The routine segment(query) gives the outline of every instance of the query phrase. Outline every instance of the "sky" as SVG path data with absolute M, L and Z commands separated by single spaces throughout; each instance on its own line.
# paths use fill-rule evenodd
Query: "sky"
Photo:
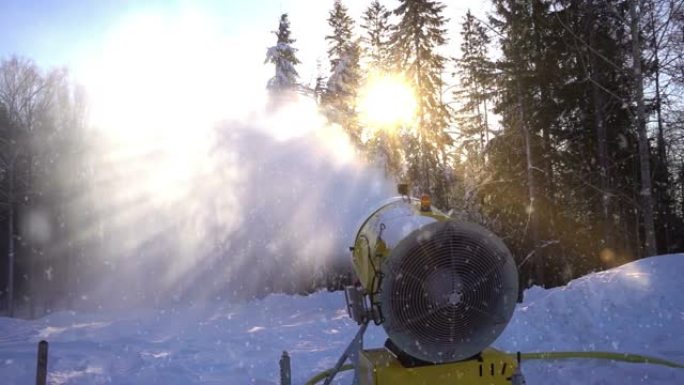
M 250 103 L 262 93 L 267 81 L 273 74 L 272 64 L 264 64 L 266 49 L 276 42 L 272 33 L 277 27 L 280 14 L 287 11 L 301 64 L 297 67 L 302 84 L 313 85 L 319 73 L 327 74 L 326 42 L 324 37 L 330 30 L 326 20 L 334 1 L 284 0 L 260 0 L 238 1 L 213 0 L 1 0 L 0 8 L 0 58 L 17 55 L 33 59 L 43 68 L 67 67 L 76 82 L 85 86 L 91 99 L 101 106 L 118 106 L 107 111 L 93 112 L 103 120 L 113 121 L 122 107 L 133 110 L 151 98 L 157 99 L 160 106 L 182 107 L 182 103 L 171 95 L 202 95 L 203 103 L 191 107 L 206 116 L 229 115 L 248 108 Z M 445 55 L 451 57 L 458 55 L 459 26 L 467 9 L 472 7 L 474 14 L 485 17 L 485 6 L 478 0 L 447 2 L 445 15 L 449 20 L 449 45 L 442 50 Z M 362 13 L 371 1 L 343 0 L 358 25 Z M 396 0 L 384 0 L 384 5 L 393 10 L 400 3 Z M 131 88 L 139 91 L 131 99 Z M 224 111 L 227 104 L 235 111 Z
M 67 66 L 76 74 L 87 72 L 95 57 L 102 54 L 108 43 L 132 20 L 147 17 L 157 17 L 167 24 L 182 23 L 188 14 L 198 18 L 206 28 L 213 28 L 216 35 L 211 38 L 227 41 L 226 50 L 241 49 L 241 60 L 253 60 L 251 67 L 254 71 L 263 61 L 266 47 L 273 44 L 274 37 L 269 32 L 276 29 L 279 15 L 284 12 L 289 12 L 293 32 L 303 65 L 300 71 L 305 82 L 315 77 L 317 59 L 325 62 L 325 42 L 323 38 L 329 29 L 326 20 L 333 1 L 275 0 L 228 1 L 224 0 L 170 0 L 3 0 L 0 9 L 0 56 L 5 57 L 15 54 L 32 58 L 44 67 Z M 452 35 L 456 35 L 458 24 L 469 7 L 477 13 L 484 14 L 481 1 L 467 1 L 449 2 L 445 14 L 450 19 L 449 28 Z M 369 1 L 349 0 L 344 2 L 357 21 Z M 399 1 L 383 1 L 392 10 Z

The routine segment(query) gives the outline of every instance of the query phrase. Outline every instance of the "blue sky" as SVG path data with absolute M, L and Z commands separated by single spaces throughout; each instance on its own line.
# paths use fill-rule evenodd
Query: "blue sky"
M 106 44 L 108 36 L 113 34 L 130 20 L 143 15 L 147 16 L 154 15 L 167 19 L 167 23 L 175 23 L 182 14 L 188 12 L 200 13 L 211 17 L 213 23 L 218 24 L 221 37 L 248 40 L 258 46 L 262 53 L 274 38 L 268 32 L 276 28 L 280 13 L 289 11 L 294 34 L 298 39 L 301 54 L 307 57 L 320 55 L 308 47 L 324 48 L 321 55 L 325 52 L 324 42 L 318 45 L 314 38 L 324 28 L 328 2 L 252 0 L 248 1 L 202 0 L 198 1 L 124 0 L 3 0 L 0 10 L 0 56 L 4 57 L 13 54 L 29 57 L 46 67 L 67 65 L 78 74 L 89 59 Z M 251 58 L 255 60 L 262 65 L 263 57 Z M 242 57 L 248 55 L 252 52 L 242 52 Z
M 132 9 L 132 2 L 107 0 L 99 1 L 82 1 L 70 0 L 66 1 L 50 0 L 3 0 L 0 10 L 0 54 L 4 56 L 14 54 L 30 57 L 42 64 L 50 66 L 73 64 L 82 51 L 97 42 L 111 25 Z
M 262 57 L 266 46 L 272 43 L 272 36 L 268 32 L 276 27 L 279 13 L 290 12 L 294 37 L 298 39 L 301 59 L 304 63 L 300 71 L 305 81 L 315 76 L 316 59 L 325 60 L 325 43 L 323 37 L 327 31 L 326 17 L 333 1 L 289 0 L 251 0 L 247 1 L 201 0 L 196 1 L 176 0 L 3 0 L 0 9 L 0 56 L 5 57 L 12 54 L 30 57 L 45 67 L 67 65 L 77 74 L 85 67 L 90 56 L 97 55 L 106 42 L 107 37 L 130 18 L 140 14 L 157 14 L 172 18 L 189 10 L 209 14 L 220 27 L 219 33 L 227 37 L 245 39 L 258 46 Z M 451 19 L 450 26 L 451 34 L 456 35 L 457 25 L 468 6 L 473 7 L 477 13 L 482 13 L 480 2 L 476 1 L 447 2 L 447 16 Z M 344 2 L 357 19 L 369 1 L 348 0 Z M 245 60 L 256 60 L 255 66 L 261 64 L 261 57 L 248 57 L 254 52 L 246 52 L 242 55 Z M 389 8 L 396 7 L 397 1 L 384 1 Z
M 274 8 L 274 1 L 252 0 L 248 2 L 208 0 L 197 1 L 125 0 L 4 0 L 0 6 L 0 57 L 15 54 L 32 58 L 45 67 L 65 65 L 78 70 L 88 58 L 88 54 L 95 54 L 106 42 L 108 35 L 113 33 L 130 19 L 142 15 L 157 15 L 167 18 L 172 24 L 175 17 L 187 11 L 202 12 L 212 16 L 222 27 L 221 33 L 227 36 L 239 36 L 245 31 L 257 26 L 277 25 L 278 10 L 265 12 L 265 9 Z
M 119 122 L 121 110 L 129 111 L 129 115 L 152 116 L 162 114 L 171 109 L 187 109 L 189 102 L 195 114 L 219 119 L 249 110 L 262 100 L 266 82 L 273 74 L 273 66 L 264 64 L 266 49 L 276 42 L 272 31 L 277 28 L 280 13 L 287 12 L 290 17 L 295 46 L 298 50 L 300 82 L 312 86 L 318 74 L 317 65 L 321 62 L 323 74 L 327 74 L 326 42 L 324 36 L 330 32 L 326 20 L 334 0 L 255 0 L 241 1 L 207 0 L 0 0 L 0 58 L 15 54 L 33 59 L 44 68 L 67 66 L 75 82 L 84 85 L 89 94 L 94 122 Z M 477 15 L 484 16 L 483 6 L 478 0 L 447 2 L 445 16 L 449 18 L 450 44 L 442 50 L 449 58 L 458 55 L 458 27 L 469 5 Z M 344 0 L 358 25 L 362 12 L 371 1 Z M 392 10 L 400 3 L 395 0 L 384 0 L 384 4 Z

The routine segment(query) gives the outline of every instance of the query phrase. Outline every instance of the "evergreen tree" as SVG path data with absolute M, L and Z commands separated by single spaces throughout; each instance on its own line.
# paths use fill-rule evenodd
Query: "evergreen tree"
M 291 38 L 290 25 L 287 14 L 285 13 L 281 15 L 278 31 L 273 32 L 277 37 L 276 45 L 268 48 L 265 63 L 271 63 L 275 65 L 275 76 L 268 81 L 267 89 L 277 92 L 296 89 L 298 74 L 294 66 L 300 63 L 295 54 L 298 49 L 291 47 L 295 40 Z
M 324 38 L 328 41 L 329 46 L 328 53 L 331 71 L 334 71 L 341 59 L 346 56 L 353 39 L 353 35 L 354 23 L 353 19 L 349 16 L 347 7 L 342 4 L 340 0 L 335 0 L 332 10 L 329 12 L 328 23 L 332 29 L 332 33 Z
M 443 15 L 444 5 L 436 1 L 424 0 L 400 0 L 401 4 L 393 12 L 400 20 L 391 38 L 393 60 L 405 73 L 412 82 L 418 96 L 418 124 L 415 137 L 407 143 L 406 154 L 409 178 L 418 189 L 432 194 L 437 205 L 447 207 L 447 183 L 449 175 L 446 152 L 447 147 L 452 141 L 446 132 L 450 119 L 450 113 L 446 105 L 441 102 L 441 94 L 444 84 L 441 77 L 444 70 L 446 59 L 436 51 L 447 42 L 445 25 L 447 21 Z
M 631 106 L 630 100 L 636 88 L 629 66 L 632 56 L 628 25 L 624 21 L 628 19 L 626 3 L 621 0 L 605 2 L 588 0 L 581 4 L 569 7 L 557 15 L 555 22 L 560 25 L 566 43 L 562 45 L 570 54 L 562 58 L 568 70 L 562 78 L 569 79 L 559 88 L 560 106 L 578 111 L 572 115 L 567 115 L 562 123 L 568 127 L 561 132 L 560 146 L 567 145 L 563 150 L 558 175 L 561 186 L 571 186 L 574 191 L 573 198 L 568 204 L 568 208 L 584 214 L 587 228 L 595 230 L 594 247 L 598 250 L 615 250 L 639 254 L 640 245 L 631 242 L 640 235 L 624 230 L 640 219 L 634 212 L 632 203 L 623 197 L 639 198 L 633 194 L 638 191 L 639 179 L 633 172 L 639 168 L 638 158 L 634 156 L 638 142 L 634 124 L 635 111 Z M 567 192 L 559 193 L 558 199 L 568 198 Z M 585 43 L 569 45 L 572 41 Z
M 461 48 L 461 57 L 455 60 L 459 86 L 453 93 L 455 99 L 461 102 L 460 108 L 456 112 L 455 121 L 466 155 L 473 165 L 481 165 L 483 161 L 485 143 L 489 138 L 489 119 L 488 114 L 489 102 L 493 93 L 493 81 L 494 71 L 493 64 L 488 55 L 490 40 L 486 29 L 479 20 L 474 17 L 471 12 L 467 11 L 462 26 L 461 35 L 462 39 Z
M 463 20 L 461 31 L 461 57 L 454 59 L 456 71 L 454 75 L 458 76 L 453 93 L 454 100 L 458 103 L 454 116 L 457 135 L 455 138 L 458 144 L 455 148 L 456 155 L 454 159 L 459 161 L 456 170 L 460 182 L 450 188 L 450 193 L 458 197 L 455 201 L 460 203 L 460 209 L 468 213 L 475 220 L 489 227 L 485 218 L 480 215 L 480 205 L 477 200 L 477 190 L 487 177 L 484 167 L 486 142 L 489 142 L 489 111 L 494 90 L 494 63 L 489 59 L 488 54 L 490 39 L 484 25 L 468 11 Z
M 361 77 L 359 59 L 360 61 L 360 48 L 358 42 L 351 42 L 342 56 L 337 60 L 337 64 L 333 69 L 327 83 L 327 89 L 329 96 L 343 103 L 348 107 L 353 110 L 354 102 L 359 85 Z
M 365 30 L 365 34 L 362 39 L 364 46 L 364 50 L 369 60 L 369 68 L 381 71 L 388 71 L 391 67 L 389 46 L 392 27 L 389 20 L 391 13 L 388 9 L 377 0 L 374 0 L 362 15 L 362 22 L 361 27 Z
M 348 14 L 348 10 L 341 2 L 337 0 L 329 14 L 328 22 L 332 30 L 332 34 L 325 37 L 330 47 L 328 52 L 331 68 L 331 74 L 328 80 L 326 90 L 322 99 L 325 113 L 331 121 L 340 124 L 348 132 L 355 143 L 360 144 L 360 130 L 356 110 L 356 102 L 359 86 L 361 82 L 360 55 L 360 47 L 359 42 L 353 39 L 353 31 L 354 25 L 353 20 Z
M 682 35 L 684 23 L 684 11 L 679 3 L 667 0 L 652 0 L 642 3 L 641 20 L 647 19 L 642 28 L 643 33 L 645 68 L 653 68 L 651 77 L 646 77 L 647 89 L 653 90 L 654 115 L 651 120 L 655 121 L 655 150 L 653 158 L 653 179 L 655 218 L 655 227 L 659 254 L 672 253 L 680 244 L 684 247 L 684 237 L 678 235 L 684 233 L 684 215 L 678 215 L 678 199 L 680 190 L 676 183 L 677 177 L 677 170 L 683 150 L 684 138 L 681 122 L 682 108 L 675 95 L 681 95 L 683 74 L 684 46 Z
M 523 275 L 543 284 L 556 284 L 573 275 L 616 263 L 616 255 L 637 255 L 641 247 L 640 232 L 633 224 L 641 221 L 634 208 L 639 199 L 639 160 L 636 156 L 637 133 L 633 125 L 637 110 L 631 102 L 636 83 L 631 75 L 632 53 L 627 2 L 623 0 L 543 1 L 496 0 L 496 13 L 490 22 L 499 32 L 502 56 L 497 65 L 497 95 L 494 109 L 501 117 L 502 134 L 488 146 L 488 178 L 500 182 L 488 185 L 481 198 L 487 202 L 487 214 L 504 218 L 502 232 L 512 235 L 514 247 L 519 255 L 535 255 L 535 271 L 523 271 Z M 543 254 L 544 244 L 556 239 L 563 246 Z M 564 259 L 564 264 L 549 261 L 551 257 Z M 644 109 L 651 112 L 652 106 L 647 104 Z

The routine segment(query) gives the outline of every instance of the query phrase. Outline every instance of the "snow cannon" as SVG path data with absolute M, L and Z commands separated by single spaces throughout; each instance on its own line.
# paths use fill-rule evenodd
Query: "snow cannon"
M 358 281 L 344 290 L 349 316 L 360 325 L 360 330 L 338 362 L 337 370 L 349 359 L 354 367 L 354 384 L 409 384 L 454 383 L 469 385 L 482 384 L 520 384 L 522 377 L 516 357 L 490 347 L 510 321 L 518 298 L 518 274 L 512 254 L 498 237 L 481 226 L 452 218 L 432 206 L 428 195 L 412 199 L 406 193 L 407 187 L 400 185 L 400 196 L 383 203 L 362 222 L 351 247 L 353 267 Z M 363 335 L 370 321 L 385 328 L 388 338 L 382 348 L 363 349 Z M 325 383 L 330 384 L 336 371 L 334 367 Z
M 353 267 L 358 278 L 361 292 L 350 297 L 367 297 L 368 311 L 357 307 L 356 320 L 363 322 L 366 317 L 383 326 L 389 338 L 389 348 L 399 356 L 434 364 L 463 360 L 475 356 L 492 343 L 502 332 L 512 316 L 518 296 L 518 278 L 516 266 L 511 253 L 499 238 L 484 228 L 475 224 L 452 219 L 432 207 L 426 195 L 419 199 L 399 198 L 385 204 L 369 216 L 360 228 L 352 252 Z M 359 291 L 358 287 L 346 292 Z

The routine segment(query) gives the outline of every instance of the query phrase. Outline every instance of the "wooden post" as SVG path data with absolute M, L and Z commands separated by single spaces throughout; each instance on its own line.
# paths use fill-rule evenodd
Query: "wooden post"
M 47 374 L 48 354 L 48 342 L 44 340 L 41 340 L 38 345 L 37 369 L 36 376 L 36 385 L 46 385 Z
M 283 351 L 280 361 L 280 385 L 291 385 L 291 369 L 290 358 L 287 351 Z

